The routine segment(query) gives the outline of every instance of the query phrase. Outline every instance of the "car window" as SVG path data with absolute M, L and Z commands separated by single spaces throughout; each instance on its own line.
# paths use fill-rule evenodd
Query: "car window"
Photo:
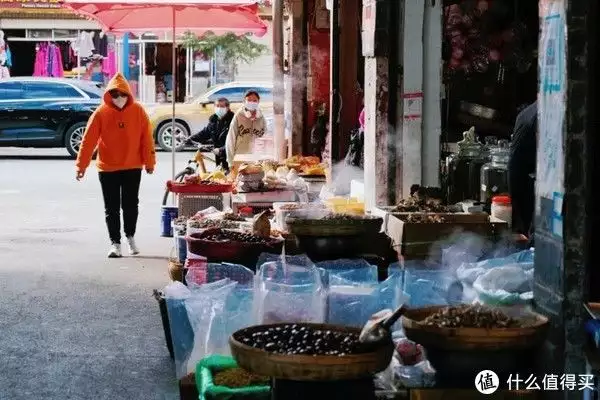
M 102 98 L 104 94 L 104 89 L 103 91 L 100 84 L 96 84 L 84 82 L 78 82 L 74 84 L 91 98 Z
M 24 92 L 23 85 L 18 82 L 0 82 L 0 100 L 19 100 L 24 99 Z
M 250 87 L 228 87 L 230 88 L 225 88 L 218 90 L 209 96 L 208 100 L 212 102 L 216 101 L 219 98 L 223 97 L 227 98 L 231 102 L 242 102 L 245 93 Z
M 63 83 L 53 82 L 27 82 L 25 85 L 26 88 L 25 95 L 27 99 L 61 98 L 79 98 L 83 97 L 77 90 L 70 86 Z

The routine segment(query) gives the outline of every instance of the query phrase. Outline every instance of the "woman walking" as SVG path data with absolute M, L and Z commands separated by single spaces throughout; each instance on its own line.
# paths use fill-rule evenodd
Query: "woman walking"
M 119 72 L 109 82 L 103 98 L 103 103 L 90 117 L 79 152 L 76 164 L 76 179 L 81 181 L 97 147 L 97 165 L 104 200 L 105 216 L 111 245 L 108 255 L 109 259 L 122 257 L 121 244 L 121 221 L 120 210 L 123 209 L 123 226 L 130 254 L 136 256 L 139 252 L 134 239 L 138 216 L 139 191 L 142 169 L 145 169 L 148 174 L 152 174 L 155 167 L 155 152 L 151 124 L 144 109 L 135 99 L 125 78 Z

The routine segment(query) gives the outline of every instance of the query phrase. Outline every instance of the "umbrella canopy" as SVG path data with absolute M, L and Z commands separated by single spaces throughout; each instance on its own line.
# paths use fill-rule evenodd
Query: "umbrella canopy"
M 73 10 L 77 14 L 96 20 L 102 27 L 104 31 L 120 34 L 127 32 L 140 33 L 151 32 L 155 33 L 174 30 L 178 34 L 191 32 L 201 35 L 209 30 L 218 35 L 228 33 L 242 34 L 249 33 L 261 36 L 266 33 L 267 27 L 257 14 L 258 8 L 256 1 L 242 0 L 63 0 L 63 6 Z M 174 12 L 175 26 L 172 17 Z

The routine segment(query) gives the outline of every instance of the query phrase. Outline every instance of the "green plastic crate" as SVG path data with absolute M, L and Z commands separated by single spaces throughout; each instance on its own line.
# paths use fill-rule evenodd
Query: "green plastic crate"
M 217 355 L 213 355 L 203 359 L 196 365 L 196 382 L 199 393 L 200 400 L 270 400 L 270 386 L 253 386 L 238 388 L 230 388 L 213 384 L 213 375 L 217 372 L 227 369 L 239 367 L 232 357 Z

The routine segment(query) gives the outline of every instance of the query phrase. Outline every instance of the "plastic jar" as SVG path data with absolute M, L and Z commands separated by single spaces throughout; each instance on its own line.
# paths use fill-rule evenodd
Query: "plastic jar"
M 511 197 L 504 195 L 502 196 L 494 196 L 492 199 L 491 209 L 491 213 L 492 217 L 499 219 L 508 223 L 510 227 L 512 224 L 512 210 Z

